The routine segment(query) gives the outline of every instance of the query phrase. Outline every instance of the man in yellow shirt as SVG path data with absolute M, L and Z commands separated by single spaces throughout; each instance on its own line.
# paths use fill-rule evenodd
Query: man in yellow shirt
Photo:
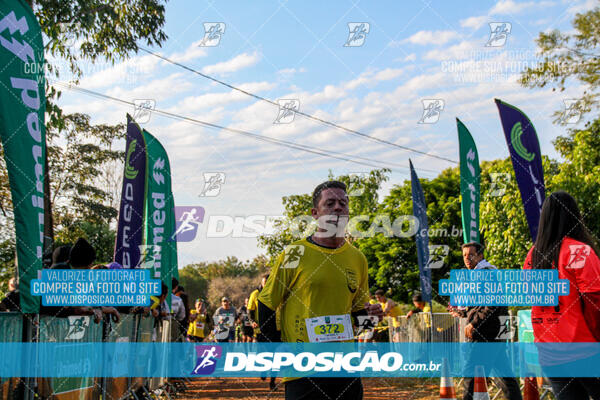
M 206 307 L 202 299 L 198 298 L 195 303 L 195 309 L 190 310 L 190 318 L 189 327 L 187 333 L 189 340 L 195 342 L 201 342 L 205 339 L 206 317 Z
M 345 230 L 348 220 L 349 210 L 345 184 L 337 181 L 328 181 L 317 186 L 313 193 L 313 207 L 310 214 L 318 221 L 317 231 L 312 235 L 289 245 L 278 258 L 275 266 L 258 298 L 259 321 L 261 332 L 269 341 L 310 342 L 350 341 L 354 338 L 353 324 L 359 315 L 381 315 L 380 305 L 369 305 L 369 296 L 367 262 L 365 256 L 345 240 Z M 360 378 L 284 378 L 286 399 L 330 399 L 362 399 L 363 391 Z M 281 306 L 281 333 L 276 328 L 276 309 Z

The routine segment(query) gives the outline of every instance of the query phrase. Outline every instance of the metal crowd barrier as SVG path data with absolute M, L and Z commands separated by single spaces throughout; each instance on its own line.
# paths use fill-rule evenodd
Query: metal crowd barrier
M 0 342 L 21 342 L 23 335 L 23 321 L 20 313 L 12 312 L 4 312 L 0 318 Z M 20 378 L 8 378 L 0 377 L 0 400 L 8 400 L 14 398 L 14 393 L 22 393 L 23 389 L 24 383 Z M 4 362 L 1 358 L 0 362 Z
M 113 378 L 88 377 L 84 378 L 32 378 L 28 380 L 19 378 L 0 378 L 0 400 L 5 400 L 33 398 L 33 391 L 37 392 L 35 397 L 57 400 L 116 400 L 131 398 L 138 400 L 142 397 L 148 399 L 153 397 L 153 389 L 160 389 L 160 384 L 153 387 L 153 379 L 141 377 Z M 121 314 L 121 321 L 117 324 L 106 317 L 102 322 L 95 323 L 92 316 L 78 316 L 58 317 L 39 315 L 37 341 L 42 342 L 70 343 L 97 342 L 153 342 L 154 317 L 140 314 Z M 24 338 L 24 316 L 19 313 L 1 312 L 0 317 L 0 342 L 18 342 L 32 340 L 31 338 Z M 112 368 L 122 371 L 128 367 L 126 361 L 139 363 L 142 354 L 123 354 L 107 354 L 103 361 L 110 364 Z M 90 368 L 82 355 L 72 350 L 70 362 L 85 371 Z M 36 365 L 42 365 L 53 361 L 44 359 L 38 354 Z M 149 353 L 144 362 L 151 362 L 151 357 Z M 163 339 L 159 334 L 158 341 Z M 37 368 L 34 364 L 30 368 Z M 29 386 L 27 391 L 24 386 Z

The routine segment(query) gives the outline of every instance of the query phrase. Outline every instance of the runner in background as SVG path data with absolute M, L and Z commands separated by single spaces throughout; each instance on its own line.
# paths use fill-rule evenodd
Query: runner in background
M 200 342 L 204 341 L 205 335 L 206 321 L 207 323 L 206 314 L 206 306 L 201 298 L 196 300 L 194 309 L 190 310 L 189 325 L 187 333 L 189 341 L 194 342 Z
M 396 342 L 400 342 L 399 333 L 400 324 L 398 317 L 402 315 L 401 308 L 392 299 L 386 298 L 384 290 L 379 289 L 375 291 L 375 298 L 382 308 L 384 317 L 391 317 L 393 332 L 392 341 Z M 385 321 L 383 320 L 378 324 L 378 328 L 375 329 L 375 334 L 373 341 L 381 342 L 390 340 L 386 337 L 387 333 L 387 329 L 385 329 Z
M 539 343 L 557 342 L 561 343 L 600 342 L 600 269 L 599 248 L 586 227 L 575 199 L 564 191 L 557 191 L 546 198 L 542 207 L 536 240 L 524 263 L 523 269 L 558 269 L 559 278 L 569 280 L 569 295 L 559 296 L 558 306 L 533 306 L 531 315 L 535 341 Z M 578 378 L 574 363 L 594 355 L 595 350 L 580 345 L 572 344 L 566 349 L 538 347 L 540 364 L 545 372 L 559 370 L 551 375 L 559 376 L 565 370 L 569 371 L 569 377 L 549 377 L 554 393 L 558 400 L 593 399 L 600 399 L 600 379 L 596 377 Z
M 240 309 L 239 318 L 239 322 L 241 326 L 241 336 L 242 342 L 247 343 L 252 342 L 254 337 L 254 330 L 252 326 L 252 322 L 250 320 L 248 309 L 249 298 L 244 298 L 244 305 Z
M 221 305 L 215 312 L 213 316 L 215 327 L 214 334 L 217 342 L 235 342 L 235 322 L 237 318 L 237 312 L 231 305 L 230 300 L 226 297 L 222 297 L 221 301 Z

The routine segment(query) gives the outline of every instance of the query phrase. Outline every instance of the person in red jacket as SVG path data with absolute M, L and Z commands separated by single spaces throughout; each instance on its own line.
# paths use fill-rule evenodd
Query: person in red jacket
M 536 240 L 525 261 L 523 269 L 558 269 L 559 279 L 569 279 L 570 293 L 559 297 L 558 306 L 532 306 L 532 321 L 535 341 L 539 343 L 587 343 L 600 341 L 600 263 L 598 247 L 586 227 L 576 202 L 572 196 L 562 190 L 551 194 L 543 203 Z M 558 400 L 585 399 L 600 399 L 600 378 L 548 377 Z M 546 370 L 591 356 L 588 348 L 573 345 L 567 349 L 557 348 L 553 350 L 539 346 L 539 360 L 542 368 Z

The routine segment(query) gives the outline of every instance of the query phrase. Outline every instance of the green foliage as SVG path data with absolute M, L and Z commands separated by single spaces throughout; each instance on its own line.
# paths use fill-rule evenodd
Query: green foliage
M 551 179 L 552 187 L 556 190 L 565 190 L 574 196 L 577 200 L 587 227 L 594 235 L 598 243 L 600 236 L 600 120 L 596 120 L 583 129 L 570 131 L 567 136 L 558 137 L 554 142 L 555 147 L 558 152 L 566 161 L 558 166 L 558 173 Z
M 63 129 L 49 128 L 47 132 L 47 140 L 51 201 L 54 228 L 57 244 L 73 244 L 78 237 L 86 237 L 96 249 L 98 261 L 108 261 L 112 259 L 114 246 L 114 233 L 109 227 L 115 220 L 118 213 L 117 208 L 120 197 L 120 179 L 119 175 L 124 157 L 123 151 L 113 149 L 117 141 L 124 139 L 125 131 L 124 124 L 114 125 L 91 125 L 89 116 L 82 114 L 71 114 L 64 117 Z M 0 160 L 0 210 L 3 223 L 0 229 L 0 238 L 14 242 L 13 210 L 5 161 L 3 156 Z
M 130 53 L 139 52 L 138 43 L 143 42 L 146 46 L 161 45 L 168 37 L 162 29 L 165 22 L 165 2 L 158 0 L 114 0 L 110 2 L 98 0 L 29 0 L 44 35 L 47 77 L 59 79 L 61 75 L 59 64 L 66 61 L 69 70 L 61 72 L 71 74 L 76 84 L 83 75 L 82 63 L 94 64 L 100 60 L 106 60 L 111 63 L 129 57 Z M 46 127 L 62 128 L 65 122 L 62 111 L 55 102 L 62 94 L 47 82 L 46 89 L 48 121 Z
M 81 237 L 86 239 L 93 246 L 96 251 L 96 263 L 102 263 L 107 264 L 113 260 L 114 248 L 116 236 L 115 231 L 109 227 L 108 223 L 86 221 L 81 219 L 77 219 L 70 223 L 65 223 L 63 227 L 55 232 L 55 246 L 66 245 L 73 245 L 77 239 Z
M 598 28 L 600 24 L 600 8 L 596 7 L 595 9 L 582 13 L 577 13 L 573 21 L 573 32 L 563 33 L 558 30 L 540 33 L 536 40 L 542 60 L 535 68 L 527 68 L 523 73 L 520 79 L 522 85 L 530 88 L 552 86 L 553 90 L 557 89 L 564 91 L 569 80 L 577 80 L 587 88 L 578 100 L 577 107 L 583 114 L 590 112 L 594 108 L 598 109 L 598 90 L 600 83 L 600 76 L 597 72 L 600 68 L 600 32 Z M 555 122 L 564 123 L 564 113 L 559 111 L 555 113 Z

